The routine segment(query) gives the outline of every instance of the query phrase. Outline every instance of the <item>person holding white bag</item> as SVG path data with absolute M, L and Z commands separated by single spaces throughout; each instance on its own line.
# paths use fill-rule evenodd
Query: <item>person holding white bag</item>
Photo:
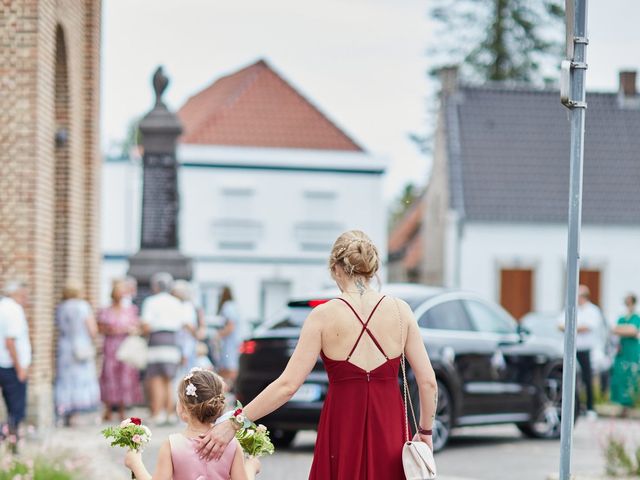
M 100 378 L 100 385 L 101 399 L 105 407 L 103 421 L 110 421 L 113 410 L 117 408 L 121 422 L 126 416 L 126 408 L 143 403 L 143 398 L 138 369 L 118 359 L 118 350 L 126 339 L 138 333 L 141 327 L 137 307 L 126 300 L 129 288 L 125 281 L 121 280 L 114 282 L 111 295 L 112 303 L 109 307 L 102 309 L 98 317 L 98 326 L 100 333 L 104 335 L 102 372 Z M 145 349 L 147 344 L 142 339 Z

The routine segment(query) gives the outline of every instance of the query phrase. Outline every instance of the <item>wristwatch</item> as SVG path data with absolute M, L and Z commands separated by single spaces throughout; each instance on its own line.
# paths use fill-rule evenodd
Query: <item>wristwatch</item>
M 421 435 L 430 436 L 433 434 L 433 430 L 431 429 L 423 429 L 422 427 L 418 427 L 418 433 Z

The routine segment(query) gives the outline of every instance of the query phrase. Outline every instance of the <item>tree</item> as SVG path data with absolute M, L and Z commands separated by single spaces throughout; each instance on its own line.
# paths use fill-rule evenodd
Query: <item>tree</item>
M 441 28 L 438 37 L 438 46 L 429 50 L 439 58 L 439 66 L 455 63 L 461 64 L 461 73 L 466 78 L 483 81 L 515 81 L 532 83 L 546 80 L 544 73 L 559 64 L 562 52 L 563 30 L 564 9 L 562 0 L 434 0 L 435 4 L 431 11 L 431 16 Z
M 416 187 L 413 183 L 406 183 L 400 194 L 393 202 L 390 209 L 390 213 L 389 228 L 390 230 L 394 228 L 399 220 L 403 218 L 406 213 L 416 200 L 420 197 L 421 193 L 420 189 Z

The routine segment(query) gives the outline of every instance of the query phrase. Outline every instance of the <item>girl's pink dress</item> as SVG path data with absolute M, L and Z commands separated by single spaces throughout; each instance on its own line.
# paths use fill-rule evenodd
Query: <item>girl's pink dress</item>
M 142 404 L 143 400 L 142 390 L 140 384 L 140 376 L 137 369 L 117 360 L 116 355 L 118 348 L 128 335 L 127 334 L 106 335 L 104 340 L 103 353 L 104 357 L 100 383 L 101 399 L 103 403 L 112 406 L 122 405 L 127 406 Z M 127 329 L 137 327 L 139 322 L 136 306 L 118 308 L 110 307 L 103 309 L 98 316 L 99 323 L 120 329 Z
M 173 434 L 169 436 L 171 455 L 173 466 L 173 480 L 230 480 L 231 469 L 238 444 L 236 439 L 229 443 L 220 460 L 216 461 L 201 460 L 196 452 L 196 439 L 191 439 L 186 437 L 182 434 Z

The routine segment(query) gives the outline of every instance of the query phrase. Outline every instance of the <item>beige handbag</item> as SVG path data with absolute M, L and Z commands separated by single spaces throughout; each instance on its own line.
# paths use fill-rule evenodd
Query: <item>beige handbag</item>
M 409 405 L 416 431 L 418 431 L 418 426 L 414 411 L 411 397 L 408 391 L 408 385 L 405 366 L 406 360 L 403 346 L 401 358 L 401 366 L 403 378 L 403 388 L 404 404 L 405 442 L 403 447 L 402 456 L 403 466 L 406 480 L 428 480 L 436 478 L 436 466 L 432 450 L 426 443 L 418 441 L 411 441 L 409 432 L 407 404 Z M 396 302 L 396 306 L 400 320 L 401 340 L 403 334 L 402 321 L 399 309 Z

